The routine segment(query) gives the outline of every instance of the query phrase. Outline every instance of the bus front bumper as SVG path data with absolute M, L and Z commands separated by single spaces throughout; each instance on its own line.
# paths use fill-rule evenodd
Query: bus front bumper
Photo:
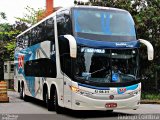
M 137 109 L 139 107 L 140 103 L 140 99 L 141 93 L 139 92 L 138 94 L 130 98 L 117 100 L 106 100 L 94 99 L 84 96 L 83 96 L 79 94 L 73 93 L 72 100 L 72 108 L 70 109 L 77 110 L 109 110 L 126 109 Z

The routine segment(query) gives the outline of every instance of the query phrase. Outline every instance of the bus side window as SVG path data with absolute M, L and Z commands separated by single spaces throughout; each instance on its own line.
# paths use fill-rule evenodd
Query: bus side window
M 57 15 L 57 24 L 58 36 L 62 35 L 71 34 L 72 34 L 72 29 L 70 16 L 67 14 L 59 14 L 61 15 Z
M 57 74 L 56 66 L 56 62 L 51 60 L 52 59 L 42 58 L 44 59 L 39 59 L 30 61 L 26 61 L 25 65 L 24 66 L 24 71 L 26 76 L 39 77 L 47 77 L 56 78 Z
M 46 23 L 45 31 L 46 33 L 45 40 L 47 40 L 54 41 L 55 37 L 54 36 L 54 20 L 55 19 L 51 18 L 47 20 Z
M 64 28 L 65 34 L 72 34 L 72 27 L 71 24 L 72 26 L 71 20 L 69 15 L 65 14 L 64 15 L 64 22 L 63 26 Z

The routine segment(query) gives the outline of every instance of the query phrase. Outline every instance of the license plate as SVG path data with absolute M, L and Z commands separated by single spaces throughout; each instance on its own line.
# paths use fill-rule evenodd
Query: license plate
M 108 108 L 113 108 L 117 107 L 117 103 L 106 103 L 105 107 Z

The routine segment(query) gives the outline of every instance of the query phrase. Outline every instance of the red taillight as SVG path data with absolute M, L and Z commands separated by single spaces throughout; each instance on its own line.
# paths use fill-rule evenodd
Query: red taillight
M 113 108 L 117 107 L 117 103 L 106 103 L 105 107 L 108 108 Z
M 119 91 L 121 92 L 125 92 L 126 90 L 126 88 L 120 88 Z

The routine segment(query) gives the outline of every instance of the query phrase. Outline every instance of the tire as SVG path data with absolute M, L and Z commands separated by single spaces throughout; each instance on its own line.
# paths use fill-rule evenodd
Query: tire
M 48 92 L 46 91 L 43 96 L 44 105 L 47 107 L 48 107 Z
M 112 111 L 114 110 L 108 110 L 105 112 L 110 113 L 114 112 Z
M 51 94 L 50 99 L 48 99 L 48 101 L 47 105 L 48 111 L 54 111 L 55 109 L 54 97 L 55 96 Z
M 44 94 L 43 98 L 44 100 L 43 99 L 44 103 L 44 104 L 48 110 L 49 111 L 53 111 L 54 109 L 53 110 L 54 106 L 53 101 L 49 100 L 48 97 L 48 93 L 47 90 Z
M 21 84 L 19 95 L 20 95 L 20 99 L 23 99 L 23 90 L 24 90 L 22 85 Z
M 55 89 L 54 99 L 54 103 L 55 107 L 54 107 L 57 114 L 62 114 L 63 112 L 63 108 L 58 105 L 58 98 L 57 91 Z
M 55 109 L 54 101 L 51 99 L 49 101 L 48 99 L 48 104 L 47 105 L 48 111 L 54 111 Z
M 25 94 L 25 89 L 23 84 L 21 88 L 20 86 L 20 99 L 23 99 L 24 101 L 28 101 L 28 98 Z

